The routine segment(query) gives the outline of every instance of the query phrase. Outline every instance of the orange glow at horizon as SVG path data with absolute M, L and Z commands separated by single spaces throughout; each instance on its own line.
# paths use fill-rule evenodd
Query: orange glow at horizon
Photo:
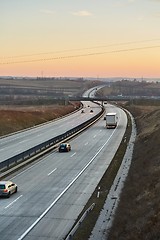
M 100 5 L 98 1 L 80 1 L 70 0 L 70 4 L 66 1 L 53 1 L 46 1 L 40 0 L 36 1 L 18 0 L 12 1 L 0 1 L 0 7 L 1 19 L 0 23 L 1 35 L 0 68 L 0 76 L 40 76 L 42 75 L 50 77 L 54 76 L 73 77 L 127 77 L 142 77 L 140 76 L 160 78 L 160 32 L 158 31 L 160 24 L 160 18 L 157 12 L 160 6 L 160 1 L 137 1 L 133 0 L 117 1 L 118 2 L 102 0 Z
M 63 77 L 67 76 L 74 77 L 98 77 L 114 77 L 118 76 L 131 77 L 141 77 L 142 75 L 146 77 L 160 77 L 159 58 L 159 52 L 155 49 L 148 50 L 132 51 L 107 53 L 88 55 L 84 56 L 72 55 L 72 57 L 65 57 L 68 55 L 61 54 L 60 58 L 54 56 L 53 60 L 49 60 L 53 56 L 36 56 L 20 58 L 12 58 L 16 61 L 22 62 L 23 63 L 0 64 L 0 75 L 6 75 L 33 76 L 41 76 L 42 74 L 49 77 L 53 76 L 59 76 Z M 12 62 L 12 59 L 8 59 L 8 62 Z M 32 61 L 33 60 L 37 60 L 36 62 Z M 29 61 L 27 62 L 23 62 L 24 61 Z

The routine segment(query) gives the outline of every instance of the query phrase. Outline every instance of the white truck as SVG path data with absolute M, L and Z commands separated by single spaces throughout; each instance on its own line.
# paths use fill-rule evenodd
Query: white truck
M 116 128 L 117 124 L 117 118 L 118 120 L 117 115 L 116 113 L 107 113 L 106 116 L 106 128 L 109 128 L 107 129 L 112 128 Z

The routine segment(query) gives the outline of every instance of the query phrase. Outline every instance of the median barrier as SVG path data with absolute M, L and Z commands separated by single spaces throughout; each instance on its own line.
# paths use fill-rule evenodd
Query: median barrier
M 26 161 L 32 158 L 32 160 L 42 155 L 46 152 L 51 150 L 56 147 L 56 145 L 62 142 L 70 139 L 74 136 L 78 134 L 79 134 L 79 132 L 83 131 L 88 127 L 91 125 L 101 117 L 104 111 L 104 107 L 102 105 L 101 107 L 101 111 L 96 115 L 90 119 L 83 123 L 77 126 L 58 136 L 48 140 L 29 149 L 23 152 L 9 158 L 0 163 L 0 179 L 9 174 L 15 167 L 26 164 Z

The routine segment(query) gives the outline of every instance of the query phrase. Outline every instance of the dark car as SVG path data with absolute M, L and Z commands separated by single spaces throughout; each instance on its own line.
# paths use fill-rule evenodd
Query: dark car
M 71 145 L 68 143 L 61 143 L 59 147 L 59 152 L 69 152 L 71 149 Z
M 11 181 L 0 181 L 0 196 L 5 196 L 9 198 L 11 194 L 16 193 L 17 191 L 17 185 Z

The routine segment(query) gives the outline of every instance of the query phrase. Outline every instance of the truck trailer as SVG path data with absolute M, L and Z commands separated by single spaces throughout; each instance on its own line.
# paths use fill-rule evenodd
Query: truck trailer
M 117 114 L 115 113 L 107 113 L 106 116 L 106 127 L 107 129 L 112 128 L 116 128 L 117 124 Z

